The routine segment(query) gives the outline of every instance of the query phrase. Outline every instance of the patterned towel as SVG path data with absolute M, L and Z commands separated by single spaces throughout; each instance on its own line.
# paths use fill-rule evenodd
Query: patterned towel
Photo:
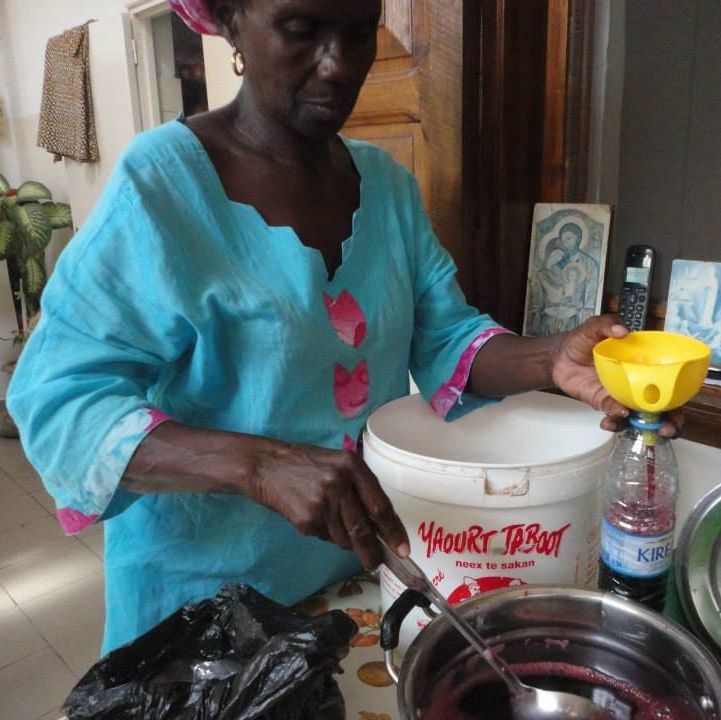
M 66 31 L 48 41 L 46 52 L 43 92 L 39 123 L 37 144 L 55 155 L 56 162 L 64 156 L 82 162 L 96 162 L 99 157 L 91 94 L 89 67 L 89 35 L 87 23 Z

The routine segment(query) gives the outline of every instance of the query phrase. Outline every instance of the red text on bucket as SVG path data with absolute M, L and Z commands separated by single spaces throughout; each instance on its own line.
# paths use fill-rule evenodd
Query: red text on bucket
M 479 525 L 472 525 L 460 531 L 448 530 L 432 521 L 424 521 L 418 524 L 418 536 L 424 542 L 426 558 L 430 558 L 437 553 L 449 554 L 453 553 L 474 552 L 480 554 L 487 554 L 492 540 L 500 540 L 504 544 L 499 553 L 511 556 L 520 553 L 558 557 L 564 535 L 571 526 L 570 522 L 554 530 L 544 529 L 540 523 L 521 523 L 507 525 L 499 529 L 486 529 Z

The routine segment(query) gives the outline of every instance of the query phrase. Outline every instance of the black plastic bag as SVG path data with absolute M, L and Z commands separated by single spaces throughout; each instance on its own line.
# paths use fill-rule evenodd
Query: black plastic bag
M 71 720 L 340 720 L 345 717 L 344 703 L 332 673 L 341 672 L 339 661 L 348 654 L 350 638 L 357 632 L 356 623 L 340 610 L 332 611 L 314 618 L 305 617 L 272 601 L 246 585 L 226 585 L 215 597 L 182 608 L 136 640 L 111 652 L 92 667 L 78 683 L 66 700 L 63 708 Z

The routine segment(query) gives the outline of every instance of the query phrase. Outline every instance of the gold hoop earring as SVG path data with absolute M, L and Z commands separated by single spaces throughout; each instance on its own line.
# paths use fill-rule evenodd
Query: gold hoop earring
M 231 66 L 233 71 L 235 75 L 239 77 L 243 75 L 245 70 L 245 62 L 242 53 L 237 48 L 232 52 Z

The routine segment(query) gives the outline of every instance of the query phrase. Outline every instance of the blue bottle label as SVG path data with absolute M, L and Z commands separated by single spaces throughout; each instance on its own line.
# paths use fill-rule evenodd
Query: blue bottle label
M 651 536 L 640 536 L 627 533 L 614 526 L 604 518 L 601 527 L 601 560 L 613 571 L 634 578 L 650 578 L 659 576 L 668 570 L 672 562 L 673 539 L 674 533 L 673 528 L 661 535 Z

